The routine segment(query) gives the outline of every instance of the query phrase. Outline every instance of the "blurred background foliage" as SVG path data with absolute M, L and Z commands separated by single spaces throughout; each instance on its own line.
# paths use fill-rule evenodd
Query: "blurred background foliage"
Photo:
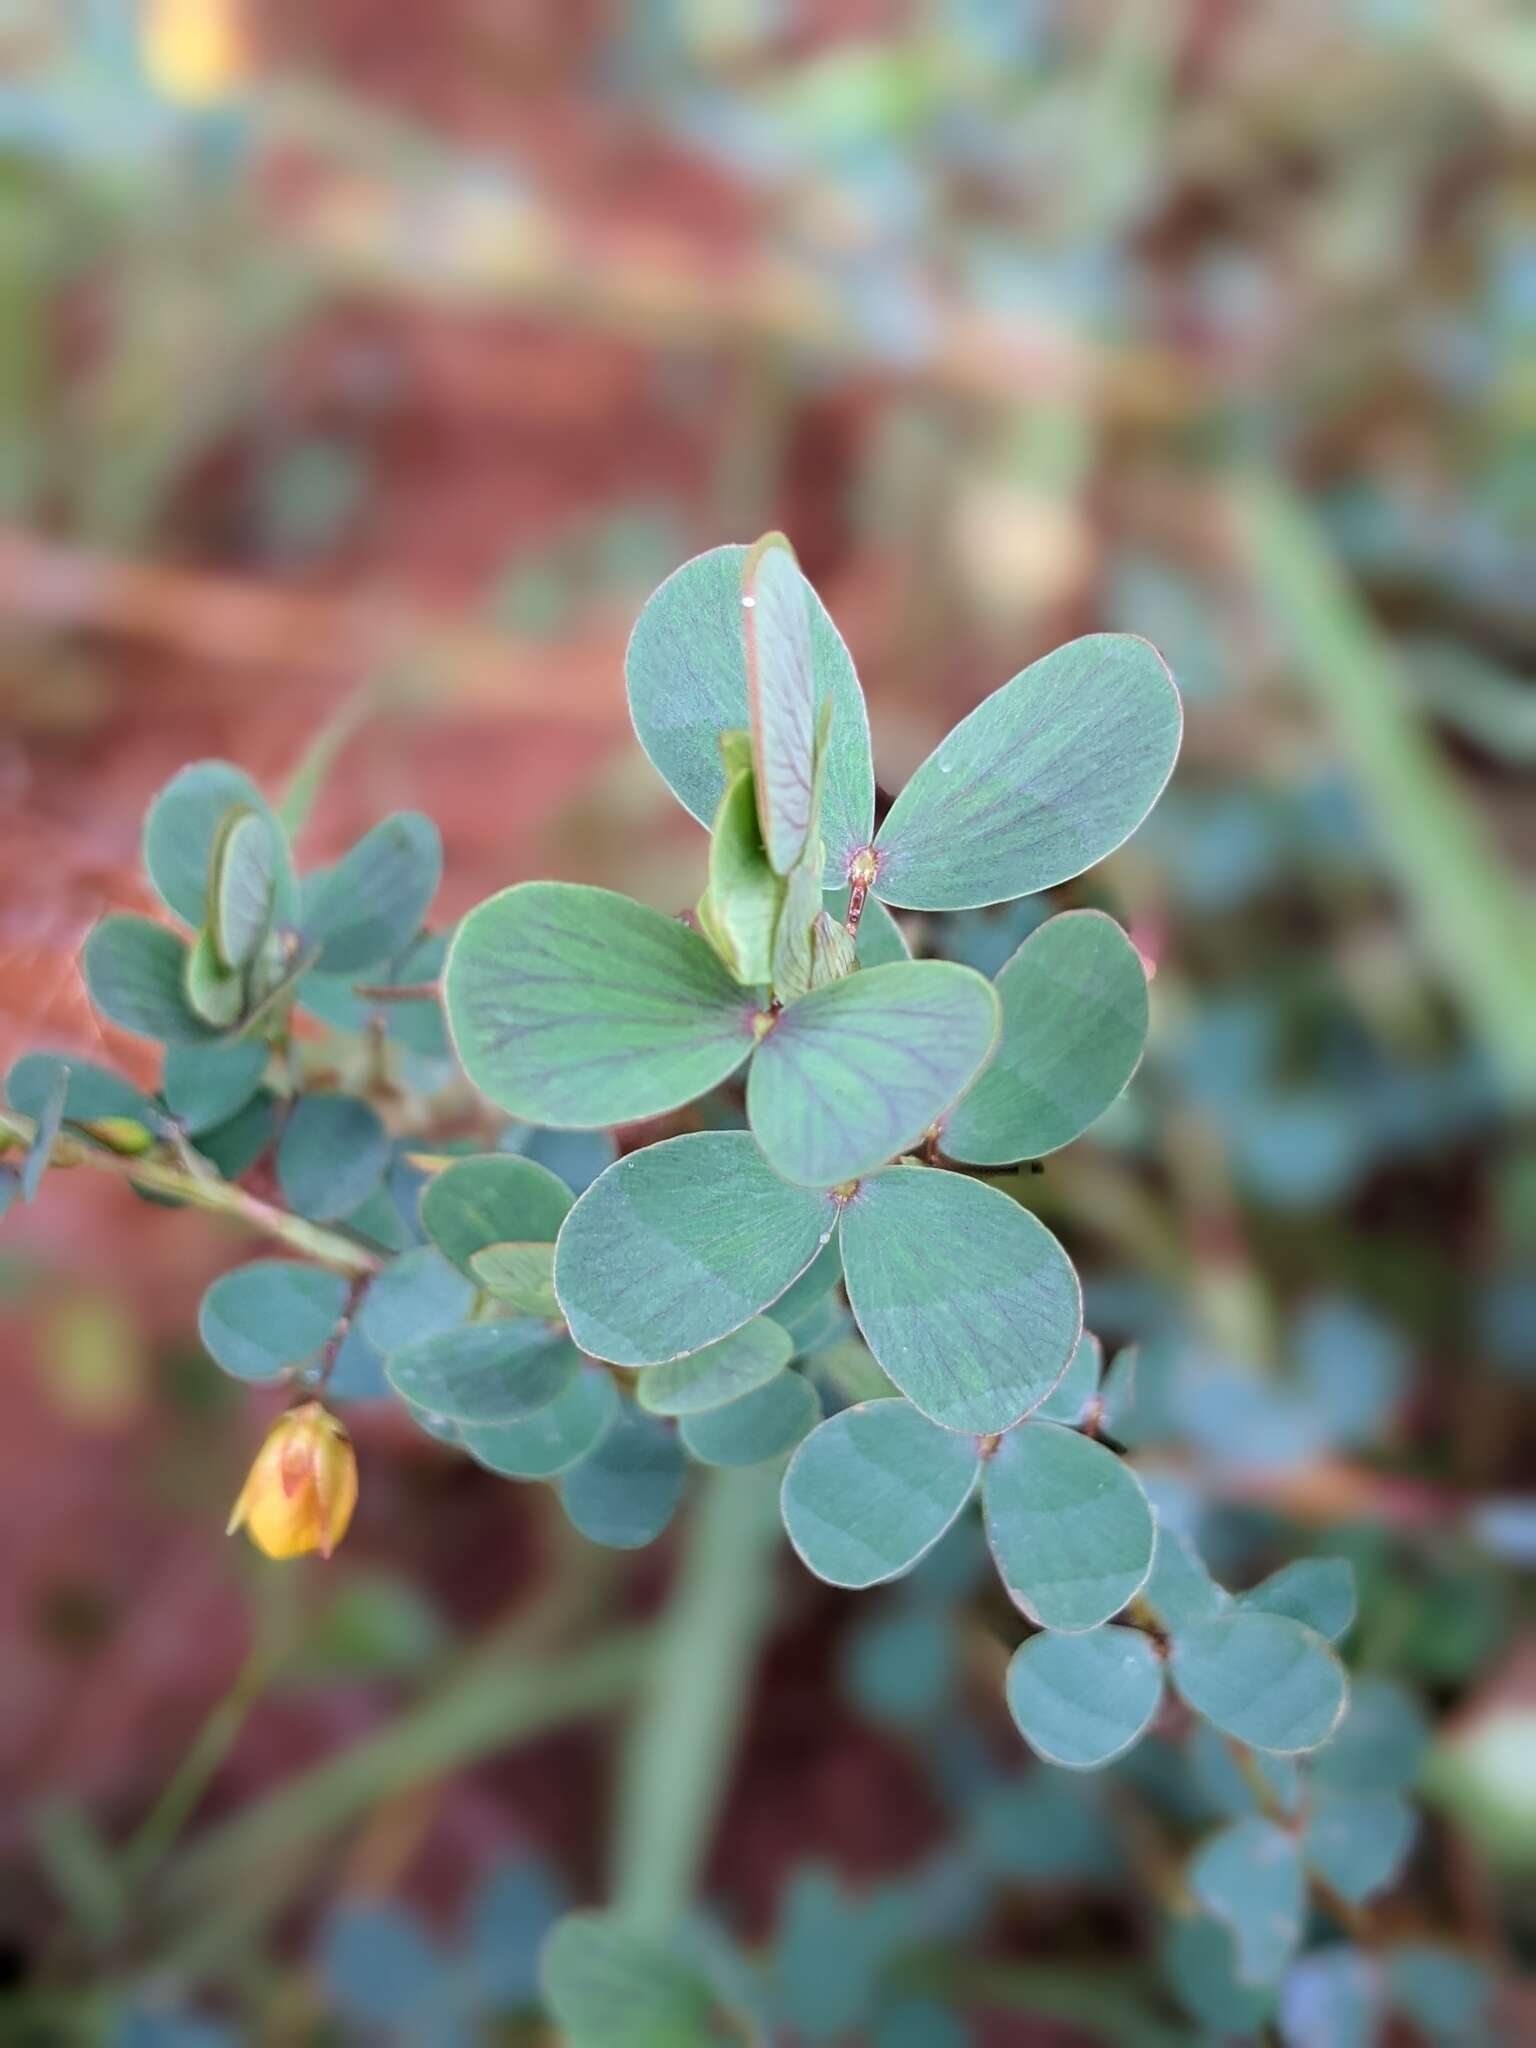
M 1355 1939 L 1395 1941 L 1394 2007 L 1428 2041 L 1531 2038 L 1517 1964 L 1536 1946 L 1536 1651 L 1519 1633 L 1536 1348 L 1536 939 L 1533 934 L 1536 582 L 1536 28 L 1501 0 L 459 0 L 389 9 L 346 0 L 2 0 L 0 58 L 0 1051 L 102 1048 L 73 961 L 103 908 L 143 905 L 136 841 L 146 798 L 185 759 L 223 753 L 275 786 L 330 719 L 340 749 L 309 836 L 323 859 L 393 806 L 420 805 L 444 826 L 447 913 L 536 873 L 614 883 L 669 910 L 697 895 L 701 847 L 629 737 L 621 653 L 638 602 L 687 553 L 782 525 L 853 647 L 894 790 L 959 713 L 1060 638 L 1109 625 L 1156 640 L 1187 695 L 1185 759 L 1147 830 L 1060 900 L 1110 908 L 1154 967 L 1152 1048 L 1125 1101 L 1028 1189 L 1086 1272 L 1091 1327 L 1144 1350 L 1133 1428 L 1145 1471 L 1237 1583 L 1309 1551 L 1351 1556 L 1362 1588 L 1350 1664 L 1418 1701 L 1423 1825 Z M 195 1347 L 195 1299 L 234 1247 L 203 1218 L 166 1218 L 76 1174 L 9 1230 L 0 1267 L 3 1682 L 0 1965 L 17 2039 L 131 2042 L 532 2039 L 532 1954 L 556 1911 L 602 1894 L 611 1723 L 668 1585 L 667 1546 L 627 1561 L 582 1545 L 537 1488 L 510 1489 L 382 1415 L 354 1410 L 365 1479 L 356 1528 L 332 1566 L 271 1568 L 217 1533 L 269 1404 L 222 1381 Z M 1246 2038 L 1269 2019 L 1216 2002 L 1180 1867 L 1185 1845 L 1242 1793 L 1167 1742 L 1097 1780 L 1031 1765 L 995 1702 L 1011 1629 L 948 1545 L 910 1586 L 854 1600 L 786 1568 L 709 1863 L 719 1920 L 765 1953 L 799 2039 L 1032 2044 Z M 993 970 L 1047 905 L 916 921 L 919 945 Z M 1332 2041 L 1306 2015 L 1339 2006 L 1323 1948 L 1284 1999 L 1287 2042 Z M 108 1034 L 110 1054 L 143 1080 L 144 1047 Z

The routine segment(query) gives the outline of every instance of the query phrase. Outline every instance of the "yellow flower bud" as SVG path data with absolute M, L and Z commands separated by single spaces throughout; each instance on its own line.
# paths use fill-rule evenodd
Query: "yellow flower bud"
M 84 1126 L 91 1136 L 114 1152 L 126 1156 L 139 1156 L 151 1150 L 156 1142 L 154 1134 L 143 1124 L 132 1118 L 119 1116 L 98 1119 Z
M 165 98 L 185 105 L 208 106 L 227 98 L 240 86 L 249 68 L 240 0 L 145 0 L 142 49 L 145 69 L 151 82 Z
M 327 1559 L 348 1528 L 357 1498 L 357 1465 L 351 1441 L 342 1423 L 315 1400 L 286 1412 L 271 1429 L 255 1460 L 229 1520 L 227 1534 L 243 1526 L 256 1546 L 272 1559 L 284 1559 L 317 1550 Z

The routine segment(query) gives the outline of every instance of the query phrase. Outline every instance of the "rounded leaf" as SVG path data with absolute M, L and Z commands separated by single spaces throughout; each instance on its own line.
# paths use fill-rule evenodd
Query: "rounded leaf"
M 996 1054 L 945 1124 L 942 1142 L 948 1156 L 972 1163 L 999 1164 L 1044 1156 L 1080 1136 L 1122 1093 L 1142 1056 L 1148 1021 L 1148 987 L 1140 956 L 1113 918 L 1085 909 L 1051 918 L 1030 936 L 996 976 L 995 987 L 1002 1006 L 1002 1035 Z
M 655 1116 L 692 1100 L 728 1077 L 751 1050 L 754 1005 L 705 940 L 678 921 L 610 891 L 574 884 L 540 882 L 517 885 L 482 903 L 461 922 L 450 947 L 443 976 L 449 1027 L 460 1062 L 473 1084 L 499 1106 L 526 1120 L 564 1127 L 597 1127 Z
M 82 969 L 93 1002 L 107 1019 L 130 1032 L 169 1044 L 189 1044 L 211 1039 L 216 1033 L 192 1008 L 184 990 L 189 948 L 174 932 L 145 918 L 126 914 L 109 916 L 96 925 L 86 939 L 82 955 Z
M 1182 710 L 1170 673 L 1150 643 L 1130 635 L 1098 634 L 1072 641 L 1042 658 L 983 701 L 921 765 L 893 804 L 874 843 L 881 862 L 875 890 L 887 903 L 914 909 L 961 909 L 1027 896 L 1077 875 L 1123 844 L 1150 810 L 1170 776 L 1181 740 Z
M 986 1434 L 1010 1428 L 1047 1396 L 1064 1374 L 1081 1334 L 1081 1296 L 1075 1272 L 1054 1236 L 1033 1216 L 996 1188 L 938 1169 L 901 1167 L 863 1181 L 843 1209 L 841 1235 L 845 1282 L 855 1317 L 879 1365 L 918 1408 L 943 1427 Z
M 989 1543 L 1008 1594 L 1029 1618 L 1052 1630 L 1074 1633 L 1093 1629 L 1126 1606 L 1146 1582 L 1152 1563 L 1156 1530 L 1146 1492 L 1130 1467 L 1104 1446 L 1058 1423 L 1033 1421 L 1005 1435 L 985 1467 L 982 1490 Z
M 1259 1748 L 1284 1755 L 1318 1748 L 1337 1727 L 1346 1705 L 1347 1687 L 1343 1666 L 1326 1642 L 1312 1630 L 1288 1617 L 1237 1610 L 1181 1628 L 1174 1638 L 1170 1667 L 1173 1682 L 1188 1705 L 1225 1733 Z
M 269 1060 L 270 1048 L 254 1037 L 226 1045 L 171 1046 L 166 1053 L 162 1077 L 162 1091 L 167 1107 L 190 1135 L 196 1136 L 228 1121 L 249 1103 L 259 1088 Z
M 491 1471 L 521 1479 L 545 1479 L 565 1471 L 592 1452 L 617 1420 L 622 1402 L 609 1373 L 600 1367 L 584 1363 L 569 1385 L 547 1405 L 525 1419 L 501 1424 L 465 1424 L 459 1436 L 470 1456 Z
M 789 1333 L 776 1322 L 759 1316 L 723 1339 L 685 1357 L 645 1369 L 638 1378 L 636 1393 L 640 1406 L 653 1414 L 679 1416 L 699 1414 L 735 1402 L 779 1375 L 792 1358 L 794 1347 Z
M 391 1161 L 391 1140 L 375 1112 L 360 1099 L 336 1094 L 305 1094 L 293 1104 L 279 1140 L 276 1162 L 278 1179 L 287 1202 L 298 1214 L 320 1221 L 336 1220 L 358 1209 L 379 1185 Z
M 870 1173 L 916 1143 L 968 1087 L 989 1056 L 998 1035 L 998 1006 L 990 986 L 972 970 L 945 961 L 901 962 L 862 971 L 803 996 L 780 1013 L 752 1059 L 747 1091 L 748 1118 L 770 1164 L 787 1179 L 806 1186 L 831 1186 Z
M 407 1403 L 446 1420 L 462 1424 L 512 1423 L 537 1412 L 564 1393 L 576 1375 L 581 1360 L 574 1346 L 539 1322 L 521 1320 L 466 1325 L 425 1337 L 388 1355 L 386 1368 L 392 1385 Z
M 569 1190 L 551 1170 L 519 1155 L 497 1153 L 456 1160 L 435 1175 L 421 1194 L 420 1213 L 423 1230 L 440 1251 L 472 1279 L 478 1279 L 472 1263 L 476 1255 L 498 1244 L 552 1244 L 573 1203 Z
M 316 967 L 323 975 L 356 973 L 391 960 L 416 936 L 441 880 L 442 856 L 440 833 L 434 821 L 418 812 L 399 812 L 383 820 L 307 889 L 302 922 L 306 947 L 320 947 Z
M 499 1301 L 524 1314 L 552 1320 L 560 1319 L 559 1303 L 553 1292 L 554 1243 L 508 1243 L 489 1246 L 473 1255 L 470 1266 L 478 1283 Z
M 1039 1755 L 1051 1763 L 1078 1770 L 1101 1768 L 1132 1747 L 1151 1723 L 1163 1695 L 1162 1663 L 1149 1637 L 1134 1629 L 1109 1624 L 1081 1634 L 1040 1633 L 1019 1646 L 1008 1666 L 1006 1700 L 1021 1733 Z
M 707 829 L 714 817 L 727 780 L 719 749 L 719 734 L 750 727 L 741 580 L 749 549 L 736 545 L 717 548 L 686 563 L 664 582 L 643 607 L 625 657 L 630 713 L 643 749 L 687 810 Z M 869 844 L 874 814 L 874 779 L 863 694 L 846 647 L 816 593 L 806 584 L 816 713 L 829 699 L 834 707 L 825 753 L 822 823 L 828 887 L 842 885 L 852 856 Z
M 979 1466 L 978 1448 L 970 1439 L 936 1427 L 904 1399 L 881 1399 L 849 1407 L 817 1427 L 796 1450 L 782 1482 L 781 1509 L 791 1543 L 810 1571 L 832 1584 L 858 1589 L 892 1579 L 910 1570 L 945 1535 L 971 1496 Z
M 588 1354 L 622 1365 L 655 1365 L 701 1349 L 735 1330 L 772 1304 L 809 1265 L 836 1226 L 838 1209 L 832 1197 L 789 1185 L 772 1173 L 749 1133 L 716 1132 L 685 1135 L 627 1155 L 601 1175 L 575 1205 L 561 1230 L 556 1249 L 555 1288 L 574 1339 Z
M 206 914 L 210 872 L 215 845 L 231 811 L 254 811 L 270 828 L 275 859 L 275 913 L 286 918 L 295 914 L 297 895 L 286 838 L 264 797 L 244 771 L 227 762 L 212 760 L 192 764 L 178 772 L 153 801 L 145 822 L 142 853 L 151 881 L 165 906 L 190 927 L 200 926 Z
M 726 1404 L 682 1417 L 679 1435 L 688 1450 L 700 1463 L 731 1467 L 756 1464 L 781 1455 L 796 1445 L 821 1418 L 821 1402 L 811 1382 L 792 1370 L 781 1371 L 750 1392 Z
M 688 1466 L 672 1427 L 625 1404 L 615 1422 L 590 1454 L 565 1473 L 560 1484 L 564 1509 L 575 1527 L 595 1543 L 614 1548 L 640 1548 L 655 1540 L 667 1526 L 680 1500 Z
M 1249 1610 L 1288 1615 L 1331 1641 L 1339 1640 L 1352 1627 L 1357 1610 L 1353 1566 L 1344 1558 L 1307 1558 L 1294 1561 L 1238 1597 L 1237 1606 Z
M 269 1259 L 254 1261 L 217 1278 L 205 1292 L 199 1310 L 199 1334 L 204 1347 L 222 1368 L 240 1379 L 265 1380 L 313 1356 L 326 1343 L 344 1312 L 350 1286 L 344 1276 L 296 1261 Z
M 1237 1978 L 1242 1983 L 1265 1985 L 1278 1981 L 1300 1942 L 1307 1889 L 1296 1835 L 1266 1818 L 1254 1816 L 1236 1821 L 1207 1839 L 1192 1861 L 1189 1872 L 1191 1889 L 1208 1912 L 1231 1930 L 1236 1946 Z
M 1305 1842 L 1307 1863 L 1343 1898 L 1357 1905 L 1393 1882 L 1399 1874 L 1417 1835 L 1418 1817 L 1412 1805 L 1397 1793 L 1368 1791 L 1319 1791 L 1314 1794 L 1308 1814 Z
M 358 1319 L 363 1332 L 386 1355 L 466 1322 L 476 1297 L 475 1285 L 432 1246 L 419 1246 L 403 1253 L 372 1279 L 360 1305 Z

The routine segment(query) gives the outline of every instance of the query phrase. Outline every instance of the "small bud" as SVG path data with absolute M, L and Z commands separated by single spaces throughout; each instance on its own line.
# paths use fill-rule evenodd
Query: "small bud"
M 89 1135 L 120 1156 L 140 1156 L 151 1150 L 156 1142 L 155 1136 L 145 1125 L 130 1117 L 115 1116 L 98 1119 L 83 1126 Z
M 255 1460 L 229 1520 L 227 1534 L 243 1526 L 256 1546 L 272 1559 L 284 1559 L 317 1550 L 327 1559 L 348 1528 L 357 1498 L 356 1459 L 348 1433 L 340 1421 L 314 1400 L 286 1412 L 271 1429 Z

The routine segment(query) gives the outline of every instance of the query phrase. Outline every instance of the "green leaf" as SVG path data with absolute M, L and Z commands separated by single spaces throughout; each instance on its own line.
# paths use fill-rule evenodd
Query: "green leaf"
M 1166 1629 L 1178 1630 L 1229 1611 L 1233 1604 L 1231 1596 L 1211 1576 L 1186 1536 L 1164 1524 L 1158 1526 L 1153 1568 L 1144 1591 L 1143 1599 Z
M 1089 1631 L 1126 1606 L 1147 1580 L 1153 1557 L 1154 1522 L 1145 1492 L 1133 1471 L 1109 1449 L 1057 1423 L 1031 1422 L 1006 1434 L 985 1466 L 981 1485 L 988 1537 L 1005 1589 L 1025 1614 L 1043 1627 L 1063 1632 Z
M 1147 642 L 1128 635 L 1102 634 L 1077 639 L 1043 657 L 994 693 L 956 727 L 916 772 L 891 807 L 874 844 L 881 863 L 875 891 L 891 905 L 933 910 L 975 907 L 1025 896 L 1072 878 L 1112 852 L 1135 830 L 1162 792 L 1177 755 L 1183 720 L 1178 696 L 1164 662 Z
M 230 1119 L 200 1134 L 197 1148 L 225 1180 L 236 1180 L 256 1163 L 271 1145 L 277 1126 L 277 1100 L 267 1091 L 261 1091 Z
M 391 1383 L 404 1400 L 437 1416 L 462 1424 L 500 1424 L 518 1421 L 537 1412 L 564 1393 L 576 1376 L 581 1361 L 574 1346 L 531 1319 L 466 1325 L 425 1337 L 387 1354 L 386 1369 Z
M 1148 1023 L 1147 983 L 1140 957 L 1118 925 L 1099 911 L 1065 912 L 1037 928 L 1000 971 L 994 983 L 1003 1008 L 999 1049 L 976 1084 L 953 1111 L 943 1131 L 943 1148 L 950 1157 L 973 1163 L 1000 1164 L 1047 1155 L 1083 1133 L 1122 1093 L 1141 1057 Z
M 786 887 L 769 863 L 760 832 L 751 769 L 730 782 L 716 815 L 709 852 L 709 889 L 700 914 L 709 938 L 736 982 L 744 984 L 768 984 L 773 978 L 774 936 Z
M 1048 1397 L 1034 1412 L 1037 1419 L 1054 1421 L 1072 1425 L 1079 1423 L 1096 1397 L 1102 1362 L 1102 1347 L 1097 1337 L 1084 1329 L 1066 1372 Z
M 288 920 L 296 914 L 297 894 L 286 837 L 262 794 L 242 770 L 224 761 L 203 761 L 182 769 L 155 799 L 146 818 L 142 853 L 151 880 L 164 905 L 190 927 L 198 927 L 205 917 L 211 864 L 219 832 L 232 810 L 254 811 L 271 829 L 275 863 L 275 915 Z
M 903 1399 L 880 1399 L 845 1409 L 816 1428 L 797 1449 L 784 1477 L 780 1504 L 791 1543 L 810 1571 L 834 1585 L 860 1589 L 903 1575 L 930 1551 L 955 1521 L 973 1492 L 979 1463 L 976 1445 L 967 1438 L 938 1428 Z
M 476 1287 L 433 1246 L 422 1246 L 402 1254 L 371 1280 L 357 1318 L 365 1336 L 386 1354 L 464 1324 L 475 1302 Z
M 421 1224 L 428 1237 L 465 1275 L 478 1280 L 472 1262 L 477 1253 L 502 1244 L 552 1244 L 572 1206 L 571 1193 L 552 1171 L 523 1156 L 497 1153 L 456 1160 L 433 1177 L 422 1194 L 420 1208 Z
M 717 548 L 684 564 L 653 594 L 640 615 L 625 659 L 630 711 L 642 747 L 687 810 L 706 828 L 713 819 L 727 779 L 719 750 L 720 733 L 750 726 L 741 580 L 749 549 L 739 545 Z M 874 815 L 874 780 L 864 700 L 847 650 L 816 594 L 807 587 L 817 712 L 829 700 L 834 708 L 826 752 L 822 826 L 829 887 L 844 882 L 851 857 L 869 844 Z
M 339 1219 L 358 1209 L 381 1182 L 390 1163 L 392 1144 L 377 1114 L 362 1100 L 340 1094 L 305 1094 L 293 1103 L 279 1141 L 276 1160 L 277 1176 L 287 1203 L 299 1214 L 320 1222 Z
M 1331 1641 L 1338 1641 L 1353 1626 L 1357 1610 L 1353 1567 L 1343 1558 L 1301 1559 L 1285 1567 L 1238 1597 L 1237 1604 L 1242 1609 L 1290 1616 Z
M 594 1542 L 612 1548 L 641 1548 L 655 1540 L 668 1525 L 681 1497 L 688 1466 L 672 1427 L 625 1404 L 614 1424 L 589 1456 L 569 1470 L 560 1481 L 563 1508 L 576 1528 Z
M 167 928 L 135 915 L 112 915 L 97 923 L 85 941 L 81 963 L 92 1001 L 105 1017 L 129 1032 L 171 1044 L 197 1043 L 213 1036 L 212 1028 L 189 1007 L 184 991 L 184 973 L 188 950 L 185 942 Z
M 599 1913 L 571 1914 L 557 1923 L 544 1944 L 540 1966 L 542 1992 L 569 2048 L 714 2048 L 718 2038 L 710 2020 L 714 2002 L 707 1984 L 664 1946 Z
M 1347 1690 L 1343 1668 L 1331 1649 L 1318 1634 L 1290 1618 L 1240 1610 L 1179 1628 L 1174 1638 L 1170 1667 L 1173 1682 L 1188 1705 L 1226 1733 L 1257 1748 L 1291 1755 L 1318 1747 L 1334 1731 L 1345 1709 Z
M 500 892 L 465 917 L 449 950 L 443 981 L 447 1014 L 458 1057 L 471 1081 L 498 1105 L 527 1120 L 565 1126 L 596 1126 L 637 1120 L 679 1107 L 729 1077 L 753 1046 L 753 1001 L 730 977 L 709 943 L 677 921 L 610 891 L 565 883 L 528 883 Z
M 818 985 L 818 965 L 822 980 L 828 980 L 825 941 L 818 947 L 818 922 L 823 902 L 822 877 L 817 849 L 812 849 L 791 872 L 786 882 L 774 939 L 771 976 L 775 995 L 782 1004 L 792 1003 Z
M 269 1047 L 254 1037 L 228 1045 L 171 1046 L 166 1052 L 162 1077 L 162 1090 L 168 1110 L 193 1137 L 227 1122 L 250 1102 L 261 1084 L 269 1059 Z
M 561 1312 L 553 1286 L 554 1243 L 507 1243 L 489 1246 L 473 1254 L 470 1267 L 478 1283 L 494 1297 L 522 1313 L 545 1319 L 559 1319 Z
M 1304 1846 L 1307 1863 L 1344 1899 L 1358 1905 L 1393 1882 L 1401 1872 L 1416 1837 L 1418 1821 L 1414 1808 L 1397 1793 L 1373 1791 L 1319 1791 L 1309 1810 Z
M 811 592 L 785 536 L 771 532 L 751 547 L 742 566 L 741 599 L 756 796 L 763 840 L 772 869 L 783 877 L 796 865 L 817 822 L 815 794 L 817 691 L 811 640 Z
M 808 1266 L 836 1226 L 838 1210 L 832 1197 L 787 1185 L 770 1170 L 749 1133 L 711 1131 L 668 1140 L 622 1158 L 597 1179 L 572 1209 L 557 1242 L 554 1284 L 574 1339 L 589 1354 L 621 1365 L 655 1365 L 694 1352 L 734 1331 L 772 1304 Z
M 218 957 L 227 969 L 243 969 L 254 959 L 268 933 L 274 917 L 279 867 L 279 842 L 276 828 L 260 812 L 241 808 L 229 814 L 220 829 L 214 849 L 208 892 L 208 926 Z
M 1149 1638 L 1137 1630 L 1108 1624 L 1078 1635 L 1042 1633 L 1028 1639 L 1015 1653 L 1008 1667 L 1006 1692 L 1009 1708 L 1024 1738 L 1046 1761 L 1076 1770 L 1101 1768 L 1132 1747 L 1150 1725 L 1163 1695 L 1162 1662 Z
M 183 969 L 183 991 L 190 1009 L 208 1025 L 222 1032 L 230 1030 L 239 1022 L 246 1007 L 247 990 L 244 972 L 225 968 L 220 961 L 210 932 L 205 929 L 197 933 L 185 955 Z
M 522 1420 L 496 1425 L 465 1425 L 460 1432 L 464 1447 L 478 1463 L 499 1474 L 522 1479 L 547 1479 L 565 1471 L 593 1452 L 619 1417 L 621 1401 L 610 1374 L 600 1367 L 584 1363 L 569 1385 L 546 1406 Z
M 308 891 L 302 917 L 306 943 L 321 948 L 315 966 L 324 974 L 356 973 L 392 958 L 418 933 L 441 880 L 442 855 L 440 835 L 434 821 L 419 812 L 400 812 L 382 820 Z
M 30 1204 L 35 1199 L 43 1177 L 51 1163 L 53 1148 L 63 1124 L 69 1083 L 67 1067 L 60 1067 L 55 1074 L 51 1088 L 36 1119 L 33 1138 L 22 1163 L 19 1178 L 19 1189 L 23 1201 Z
M 1432 1731 L 1420 1702 L 1399 1683 L 1383 1677 L 1365 1675 L 1352 1682 L 1347 1711 L 1333 1736 L 1312 1760 L 1311 1779 L 1319 1793 L 1395 1792 L 1409 1790 L 1417 1781 L 1432 1744 Z
M 1229 1927 L 1237 1945 L 1237 1973 L 1240 1982 L 1265 1986 L 1279 1980 L 1300 1942 L 1306 1901 L 1305 1882 L 1298 1843 L 1291 1833 L 1263 1817 L 1250 1817 L 1233 1823 L 1208 1839 L 1194 1858 L 1189 1873 L 1192 1891 L 1212 1916 Z
M 791 1333 L 799 1349 L 804 1348 L 799 1342 L 803 1328 L 816 1328 L 824 1311 L 833 1306 L 827 1299 L 842 1278 L 842 1262 L 838 1235 L 834 1232 L 808 1268 L 774 1304 L 773 1321 Z
M 267 1380 L 317 1354 L 333 1332 L 345 1309 L 349 1288 L 344 1276 L 293 1260 L 256 1260 L 216 1279 L 204 1294 L 199 1311 L 199 1333 L 205 1349 L 224 1370 L 243 1380 Z
M 759 1046 L 748 1076 L 748 1119 L 770 1163 L 784 1178 L 806 1186 L 831 1186 L 871 1172 L 918 1141 L 975 1077 L 996 1042 L 998 1011 L 991 988 L 971 970 L 943 961 L 898 963 L 868 970 L 822 988 L 783 1009 Z
M 62 1112 L 66 1122 L 85 1124 L 124 1117 L 152 1128 L 159 1115 L 150 1097 L 112 1071 L 71 1055 L 32 1052 L 16 1060 L 6 1078 L 6 1098 L 15 1111 L 39 1121 L 54 1096 L 60 1073 L 67 1075 Z
M 793 1356 L 793 1339 L 777 1322 L 759 1316 L 723 1339 L 685 1357 L 643 1370 L 635 1388 L 639 1405 L 653 1414 L 679 1416 L 698 1414 L 736 1401 L 778 1376 Z
M 1487 1960 L 1438 1943 L 1416 1942 L 1397 1945 L 1385 1952 L 1385 1968 L 1391 2002 L 1407 2015 L 1433 2048 L 1486 2048 L 1491 2038 L 1489 2008 L 1496 1982 Z
M 679 1433 L 688 1451 L 703 1464 L 732 1467 L 751 1465 L 780 1456 L 802 1440 L 821 1418 L 821 1403 L 814 1387 L 799 1374 L 787 1368 L 730 1403 L 682 1416 Z
M 877 1361 L 895 1384 L 931 1419 L 948 1428 L 986 1434 L 1010 1428 L 1047 1396 L 1065 1372 L 1081 1334 L 1081 1298 L 1076 1275 L 1057 1241 L 1036 1218 L 995 1188 L 940 1170 L 905 1166 L 865 1180 L 843 1210 L 841 1238 L 846 1286 L 855 1317 Z

